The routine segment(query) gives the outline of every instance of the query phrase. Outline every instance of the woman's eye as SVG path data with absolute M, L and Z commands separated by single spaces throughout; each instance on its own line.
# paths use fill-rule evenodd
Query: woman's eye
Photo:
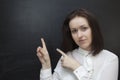
M 85 31 L 89 28 L 87 27 L 82 27 L 81 30 L 83 31 Z
M 71 30 L 71 33 L 76 33 L 77 32 L 76 28 L 75 30 Z

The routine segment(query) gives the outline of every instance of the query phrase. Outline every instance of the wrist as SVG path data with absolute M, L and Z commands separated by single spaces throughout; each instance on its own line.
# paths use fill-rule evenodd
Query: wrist
M 77 64 L 73 66 L 72 71 L 76 70 L 79 66 L 80 68 L 80 64 Z
M 52 67 L 42 67 L 42 70 L 48 69 Z
M 51 68 L 51 65 L 42 65 L 42 69 L 45 70 L 43 69 L 47 69 Z

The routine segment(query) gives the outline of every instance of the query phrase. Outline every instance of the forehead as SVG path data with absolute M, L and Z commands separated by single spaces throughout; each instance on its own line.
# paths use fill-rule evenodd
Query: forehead
M 70 20 L 69 24 L 70 28 L 80 26 L 82 25 L 89 26 L 88 23 L 87 19 L 83 17 L 79 16 L 76 16 L 76 17 Z

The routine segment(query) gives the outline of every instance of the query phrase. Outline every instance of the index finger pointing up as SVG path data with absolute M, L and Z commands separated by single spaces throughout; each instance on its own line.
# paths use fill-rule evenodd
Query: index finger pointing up
M 62 54 L 63 57 L 67 56 L 66 55 L 63 51 L 57 48 L 56 50 L 61 54 Z
M 41 38 L 42 46 L 44 48 L 46 48 L 46 46 L 45 42 L 43 38 Z

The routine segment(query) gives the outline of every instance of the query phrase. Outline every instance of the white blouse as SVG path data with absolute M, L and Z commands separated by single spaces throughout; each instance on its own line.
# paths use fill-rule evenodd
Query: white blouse
M 53 74 L 52 75 L 51 68 L 50 69 L 42 70 L 41 68 L 40 75 L 40 80 L 118 80 L 118 57 L 114 54 L 111 52 L 107 50 L 102 50 L 98 55 L 94 56 L 90 55 L 92 54 L 88 54 L 89 52 L 84 50 L 80 48 L 76 49 L 71 52 L 68 52 L 67 55 L 77 60 L 81 65 L 81 66 L 72 72 L 72 71 L 68 69 L 61 66 L 61 60 L 59 60 L 57 65 L 55 69 Z

